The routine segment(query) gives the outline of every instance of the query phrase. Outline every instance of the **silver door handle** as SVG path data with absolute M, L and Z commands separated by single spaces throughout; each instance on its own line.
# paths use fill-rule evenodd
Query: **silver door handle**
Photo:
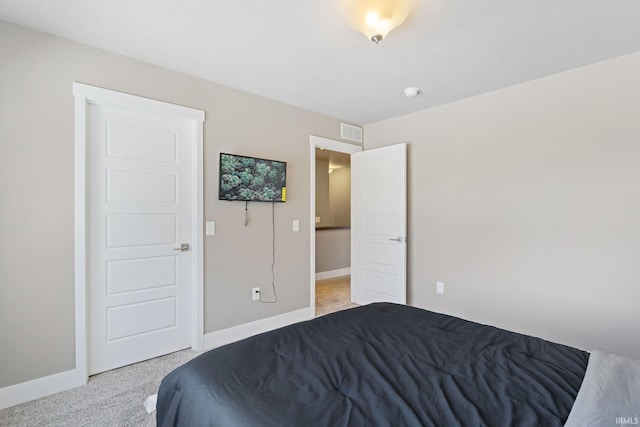
M 182 243 L 179 248 L 175 248 L 172 250 L 179 251 L 188 251 L 190 249 L 190 245 L 187 243 Z
M 405 237 L 398 237 L 394 238 L 390 238 L 389 241 L 394 241 L 403 243 L 407 241 L 407 238 Z

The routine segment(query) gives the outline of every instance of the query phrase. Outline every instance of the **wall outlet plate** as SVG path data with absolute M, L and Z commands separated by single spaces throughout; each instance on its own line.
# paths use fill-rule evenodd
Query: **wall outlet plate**
M 436 282 L 436 290 L 437 294 L 444 294 L 444 283 L 442 282 Z
M 252 289 L 252 299 L 253 301 L 260 300 L 260 289 L 259 287 L 255 287 L 253 288 Z

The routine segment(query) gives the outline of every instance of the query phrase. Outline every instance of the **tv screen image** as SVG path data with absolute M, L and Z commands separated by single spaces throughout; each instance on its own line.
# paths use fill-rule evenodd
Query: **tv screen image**
M 286 201 L 286 162 L 224 153 L 220 153 L 219 174 L 219 199 L 231 201 L 248 201 L 281 202 Z

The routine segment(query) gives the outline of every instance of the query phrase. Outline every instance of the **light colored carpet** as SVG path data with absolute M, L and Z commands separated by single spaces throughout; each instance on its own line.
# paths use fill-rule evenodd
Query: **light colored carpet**
M 357 305 L 351 302 L 350 280 L 350 276 L 341 277 L 316 281 L 316 316 L 321 316 L 325 314 L 350 308 L 357 307 Z
M 174 369 L 200 354 L 191 350 L 185 350 L 103 373 L 90 377 L 87 385 L 22 404 L 0 410 L 0 427 L 44 426 L 67 427 L 90 426 L 116 426 L 147 427 L 156 426 L 155 413 L 147 414 L 143 406 L 144 400 L 150 395 L 157 393 L 162 378 Z M 345 277 L 316 281 L 316 316 L 358 306 L 350 302 L 350 277 Z
M 155 426 L 155 412 L 148 415 L 143 406 L 144 400 L 150 395 L 157 393 L 162 378 L 171 371 L 199 354 L 191 350 L 185 350 L 103 373 L 90 377 L 87 385 L 26 403 L 0 410 L 0 426 L 54 426 L 58 427 L 95 426 Z

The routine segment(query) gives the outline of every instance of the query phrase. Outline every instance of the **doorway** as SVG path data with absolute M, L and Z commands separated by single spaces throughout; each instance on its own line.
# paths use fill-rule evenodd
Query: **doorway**
M 311 222 L 314 226 L 310 227 L 311 255 L 310 300 L 314 316 L 354 306 L 351 302 L 350 275 L 351 232 L 350 223 L 350 154 L 362 151 L 362 147 L 356 145 L 314 136 L 310 136 L 311 154 L 310 166 L 311 174 Z M 343 190 L 330 194 L 330 185 L 343 187 Z M 344 191 L 345 184 L 349 186 L 348 191 Z M 316 266 L 320 272 L 316 274 Z
M 316 316 L 352 307 L 350 282 L 351 264 L 350 256 L 351 238 L 351 163 L 350 154 L 316 147 L 316 210 L 315 214 L 316 244 Z

